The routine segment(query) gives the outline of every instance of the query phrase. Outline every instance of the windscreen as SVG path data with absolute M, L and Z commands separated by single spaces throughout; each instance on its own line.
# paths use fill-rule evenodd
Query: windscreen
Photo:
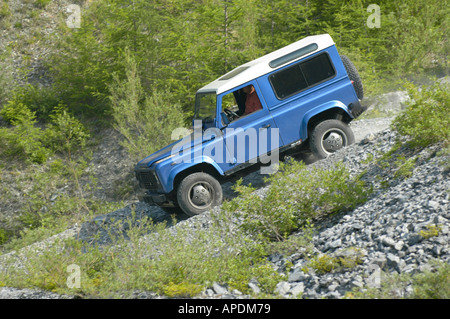
M 196 97 L 195 109 L 194 118 L 196 120 L 201 120 L 205 122 L 211 122 L 215 120 L 216 114 L 216 95 L 214 91 L 210 93 L 198 93 Z

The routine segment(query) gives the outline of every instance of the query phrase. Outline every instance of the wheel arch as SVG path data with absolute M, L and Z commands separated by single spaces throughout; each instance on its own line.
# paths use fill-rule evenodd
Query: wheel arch
M 202 162 L 181 170 L 176 173 L 173 178 L 172 187 L 172 191 L 176 192 L 176 190 L 179 184 L 184 178 L 193 173 L 199 172 L 203 172 L 208 174 L 212 176 L 218 180 L 220 180 L 223 175 L 213 164 L 205 162 Z
M 342 103 L 338 101 L 334 101 L 334 102 L 315 108 L 306 113 L 304 117 L 304 121 L 302 127 L 302 135 L 306 139 L 310 134 L 316 125 L 325 120 L 335 119 L 340 120 L 346 124 L 350 123 L 353 119 L 349 112 L 347 107 Z

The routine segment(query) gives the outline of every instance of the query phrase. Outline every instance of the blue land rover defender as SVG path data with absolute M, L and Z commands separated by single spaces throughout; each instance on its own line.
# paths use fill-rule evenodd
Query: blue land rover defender
M 143 200 L 153 205 L 166 206 L 179 206 L 188 216 L 199 214 L 221 203 L 223 198 L 221 182 L 241 170 L 257 163 L 271 164 L 260 167 L 263 174 L 274 170 L 279 154 L 290 149 L 307 146 L 319 158 L 325 158 L 330 154 L 354 142 L 354 136 L 348 124 L 366 110 L 360 102 L 363 97 L 363 87 L 359 76 L 354 66 L 346 57 L 339 54 L 331 37 L 327 34 L 308 37 L 240 66 L 198 90 L 196 98 L 192 131 L 177 136 L 177 141 L 142 160 L 135 167 L 136 178 L 146 191 Z M 264 173 L 263 168 L 270 168 Z

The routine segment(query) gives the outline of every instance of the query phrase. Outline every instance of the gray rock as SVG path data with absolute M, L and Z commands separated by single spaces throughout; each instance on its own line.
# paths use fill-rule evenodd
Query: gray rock
M 295 297 L 300 296 L 298 295 L 303 294 L 304 290 L 304 283 L 300 282 L 301 283 L 294 284 L 290 289 L 288 292 L 290 294 L 294 296 Z
M 427 204 L 428 207 L 434 210 L 438 210 L 440 206 L 439 203 L 433 200 L 429 200 Z
M 400 258 L 398 256 L 391 253 L 388 253 L 387 256 L 387 266 L 391 268 L 398 269 L 400 264 Z
M 354 287 L 362 288 L 364 285 L 364 283 L 361 277 L 362 276 L 357 275 L 353 280 L 351 283 L 353 286 Z
M 254 292 L 252 293 L 259 294 L 261 293 L 261 291 L 258 285 L 257 281 L 253 280 L 251 280 L 248 285 L 248 287 Z
M 341 239 L 337 239 L 331 242 L 326 244 L 326 250 L 331 249 L 335 249 L 341 247 L 342 243 L 342 240 Z
M 402 250 L 404 246 L 404 242 L 403 241 L 399 241 L 397 242 L 396 242 L 394 246 L 395 250 L 400 251 Z
M 332 284 L 328 286 L 328 290 L 331 292 L 334 292 L 339 286 L 340 285 L 336 282 L 332 283 Z
M 298 282 L 303 281 L 306 277 L 303 271 L 299 268 L 294 268 L 290 273 L 288 278 L 288 282 Z
M 376 134 L 370 133 L 368 134 L 362 139 L 360 143 L 361 143 L 361 145 L 367 144 L 375 140 L 376 136 L 374 135 Z
M 396 243 L 392 238 L 385 236 L 382 237 L 382 242 L 385 246 L 394 247 Z
M 291 288 L 290 284 L 288 282 L 284 281 L 278 283 L 275 289 L 275 293 L 276 293 L 283 296 L 284 295 L 288 294 L 287 293 Z
M 228 292 L 227 288 L 226 287 L 219 284 L 215 282 L 214 282 L 212 286 L 212 288 L 216 294 L 223 295 L 223 294 L 227 294 Z
M 376 265 L 382 269 L 386 266 L 387 262 L 387 259 L 385 255 L 381 255 L 371 260 L 371 263 L 375 265 Z
M 422 241 L 423 239 L 423 237 L 418 234 L 413 234 L 408 237 L 408 245 L 411 246 L 415 245 Z

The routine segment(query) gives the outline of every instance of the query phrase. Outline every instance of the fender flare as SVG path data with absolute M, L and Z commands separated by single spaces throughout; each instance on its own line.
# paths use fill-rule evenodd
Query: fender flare
M 212 168 L 219 176 L 224 176 L 224 172 L 214 160 L 207 156 L 202 156 L 195 158 L 192 162 L 188 163 L 182 163 L 178 164 L 170 171 L 168 180 L 167 181 L 167 185 L 164 187 L 167 192 L 171 192 L 174 188 L 174 184 L 175 180 L 179 174 L 188 171 L 195 171 L 195 167 L 205 167 L 207 164 L 211 170 Z
M 347 106 L 341 102 L 336 100 L 333 100 L 313 108 L 304 114 L 303 119 L 301 126 L 301 132 L 300 136 L 302 136 L 305 140 L 308 136 L 308 124 L 311 119 L 312 118 L 317 115 L 326 111 L 334 108 L 338 108 L 342 110 L 352 119 L 354 118 Z

